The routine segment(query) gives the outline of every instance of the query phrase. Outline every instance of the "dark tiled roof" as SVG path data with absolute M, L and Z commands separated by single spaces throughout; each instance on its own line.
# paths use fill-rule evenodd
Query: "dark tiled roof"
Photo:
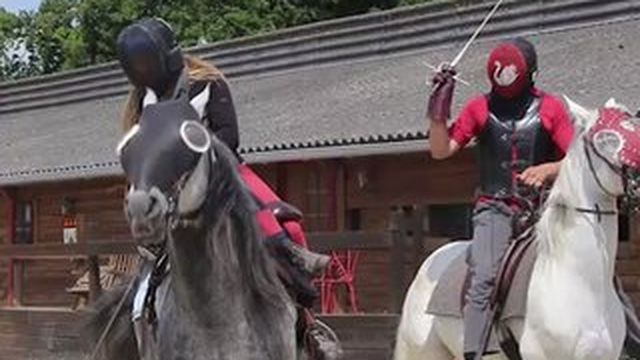
M 491 6 L 487 3 L 463 8 L 442 4 L 409 8 L 317 24 L 267 35 L 205 46 L 191 51 L 217 63 L 230 78 L 240 121 L 242 150 L 250 161 L 277 161 L 298 158 L 331 157 L 389 151 L 415 151 L 426 147 L 426 124 L 423 116 L 426 93 L 424 60 L 434 64 L 451 59 Z M 0 85 L 0 185 L 100 176 L 118 175 L 119 169 L 113 149 L 120 133 L 119 114 L 128 85 L 115 63 L 60 74 Z M 636 34 L 640 20 L 640 4 L 636 1 L 550 0 L 548 1 L 508 1 L 459 66 L 462 76 L 475 87 L 459 86 L 456 97 L 459 102 L 485 89 L 484 63 L 488 52 L 498 38 L 521 34 L 528 35 L 538 47 L 542 71 L 539 82 L 547 90 L 570 94 L 580 101 L 595 105 L 614 95 L 630 105 L 636 105 L 634 95 L 640 87 L 640 75 L 636 75 L 640 49 Z

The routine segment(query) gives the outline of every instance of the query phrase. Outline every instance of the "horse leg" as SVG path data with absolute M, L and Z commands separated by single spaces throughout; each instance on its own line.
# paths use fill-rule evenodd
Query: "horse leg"
M 520 350 L 523 360 L 545 360 L 546 358 L 545 352 L 538 339 L 531 330 L 525 330 L 522 336 L 520 344 Z
M 453 360 L 454 357 L 440 339 L 434 327 L 434 323 L 432 321 L 431 324 L 427 325 L 429 327 L 427 336 L 424 343 L 419 344 L 409 341 L 403 336 L 401 336 L 402 329 L 400 329 L 395 345 L 394 360 Z
M 455 359 L 437 332 L 437 319 L 433 316 L 426 313 L 426 309 L 438 281 L 450 263 L 467 249 L 467 243 L 451 243 L 433 253 L 422 265 L 409 289 L 403 306 L 401 319 L 397 334 L 394 359 L 399 360 L 449 360 Z

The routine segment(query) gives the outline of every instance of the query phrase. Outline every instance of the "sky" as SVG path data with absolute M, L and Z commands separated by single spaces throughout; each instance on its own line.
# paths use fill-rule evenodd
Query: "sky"
M 12 12 L 16 12 L 20 10 L 36 10 L 41 2 L 41 0 L 0 0 L 0 6 Z

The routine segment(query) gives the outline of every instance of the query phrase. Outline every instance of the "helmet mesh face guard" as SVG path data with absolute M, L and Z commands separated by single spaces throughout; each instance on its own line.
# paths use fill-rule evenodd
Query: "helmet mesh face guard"
M 124 72 L 134 85 L 142 87 L 149 87 L 160 94 L 164 93 L 178 77 L 183 67 L 183 58 L 181 50 L 176 40 L 174 32 L 168 24 L 162 20 L 153 18 L 154 19 L 144 19 L 123 29 L 118 38 L 118 56 Z

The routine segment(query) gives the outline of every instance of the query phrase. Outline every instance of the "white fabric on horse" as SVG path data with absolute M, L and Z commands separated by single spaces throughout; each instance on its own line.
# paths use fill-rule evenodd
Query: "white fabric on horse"
M 427 313 L 433 315 L 457 317 L 462 317 L 462 312 L 464 295 L 462 294 L 463 288 L 467 274 L 468 267 L 465 261 L 466 252 L 452 262 L 451 267 L 450 265 L 441 278 L 447 281 L 440 281 L 436 287 L 430 302 L 427 307 Z M 524 318 L 529 280 L 533 269 L 533 265 L 535 258 L 535 245 L 529 248 L 523 257 L 513 280 L 507 301 L 502 313 L 501 320 L 506 320 L 512 318 Z
M 144 311 L 145 301 L 148 291 L 151 272 L 148 268 L 147 271 L 142 278 L 138 286 L 134 300 L 132 312 L 132 320 L 135 321 L 141 318 Z

